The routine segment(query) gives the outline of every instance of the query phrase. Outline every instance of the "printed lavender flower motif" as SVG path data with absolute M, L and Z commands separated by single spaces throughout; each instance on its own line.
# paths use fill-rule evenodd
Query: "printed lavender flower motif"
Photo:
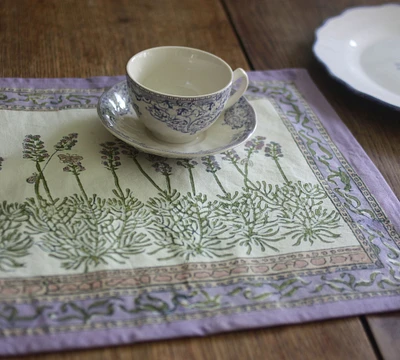
M 242 165 L 244 165 L 248 167 L 252 167 L 253 166 L 253 162 L 252 160 L 248 158 L 245 158 L 241 160 L 240 163 Z
M 282 148 L 281 150 L 281 145 L 275 142 L 271 142 L 267 144 L 265 148 L 265 156 L 267 157 L 271 157 L 275 160 L 277 160 L 279 158 L 283 157 Z
M 142 153 L 137 149 L 129 145 L 120 139 L 116 138 L 116 146 L 120 148 L 122 154 L 127 156 L 132 159 L 134 163 L 137 167 L 142 175 L 160 192 L 162 193 L 163 191 L 154 181 L 147 173 L 143 168 L 140 162 L 140 157 L 138 156 Z M 119 181 L 117 176 L 114 170 L 112 170 L 113 175 L 115 184 L 118 190 L 120 188 Z M 159 159 L 165 159 L 156 156 L 152 156 L 146 154 L 148 160 L 152 162 L 155 161 L 159 161 Z M 125 196 L 121 189 L 118 191 L 121 193 L 120 198 Z M 103 161 L 106 159 L 102 159 Z
M 121 140 L 118 139 L 117 142 L 121 149 L 121 153 L 133 159 L 136 159 L 140 152 L 135 148 L 129 145 Z
M 245 143 L 245 151 L 253 153 L 258 153 L 264 146 L 266 137 L 262 136 L 257 136 L 253 138 Z
M 2 157 L 0 157 L 0 170 L 2 170 L 2 165 L 4 161 L 4 158 Z
M 91 211 L 93 211 L 87 194 L 84 189 L 83 185 L 80 179 L 81 172 L 86 170 L 82 163 L 83 157 L 79 155 L 75 154 L 58 154 L 61 163 L 65 164 L 67 165 L 63 167 L 63 171 L 71 173 L 75 178 L 78 185 L 85 200 L 86 204 Z
M 64 136 L 59 142 L 58 141 L 54 147 L 56 151 L 63 151 L 70 150 L 76 145 L 77 141 L 78 134 L 76 133 L 71 133 L 66 136 Z
M 75 154 L 71 155 L 72 154 L 59 154 L 58 156 L 61 162 L 68 165 L 63 168 L 64 173 L 65 172 L 71 172 L 76 175 L 77 175 L 81 172 L 86 170 L 84 166 L 82 165 L 81 160 L 83 160 L 83 157 Z
M 115 142 L 106 142 L 99 145 L 103 148 L 100 152 L 102 154 L 101 158 L 102 160 L 102 164 L 109 170 L 114 170 L 118 169 L 119 166 L 121 166 L 120 157 L 120 153 L 119 148 Z
M 35 171 L 33 174 L 32 172 L 32 175 L 26 179 L 26 182 L 30 184 L 35 184 L 38 179 L 38 175 Z
M 167 196 L 170 196 L 172 191 L 171 184 L 170 176 L 172 175 L 172 168 L 167 162 L 167 158 L 154 155 L 150 154 L 146 154 L 145 156 L 148 161 L 152 163 L 152 167 L 154 168 L 156 172 L 161 173 L 165 178 L 167 190 L 166 192 Z M 153 180 L 152 184 L 156 186 L 157 187 Z
M 219 163 L 216 160 L 215 156 L 211 155 L 209 156 L 200 158 L 202 159 L 202 163 L 206 166 L 206 171 L 211 173 L 215 173 L 222 168 L 220 167 Z
M 23 146 L 23 158 L 32 160 L 38 163 L 46 160 L 50 156 L 45 148 L 44 143 L 40 138 L 42 137 L 39 135 L 32 135 L 30 134 L 25 137 L 22 144 Z
M 284 171 L 280 163 L 279 159 L 283 157 L 282 148 L 281 150 L 281 145 L 275 142 L 271 142 L 265 146 L 265 156 L 273 159 L 280 173 L 286 184 L 290 185 L 291 183 L 284 172 Z
M 152 166 L 155 170 L 155 171 L 160 173 L 163 175 L 168 176 L 172 175 L 172 168 L 167 162 L 167 158 L 151 154 L 146 154 L 146 159 L 151 162 L 153 163 Z
M 177 161 L 177 165 L 180 166 L 181 166 L 187 169 L 189 175 L 189 179 L 192 192 L 193 195 L 196 195 L 196 189 L 195 182 L 193 174 L 193 171 L 192 171 L 197 164 L 198 166 L 198 162 L 193 159 L 180 159 Z
M 155 170 L 155 171 L 160 173 L 163 175 L 168 176 L 172 175 L 172 167 L 168 164 L 165 162 L 156 162 L 152 164 L 152 166 Z
M 193 169 L 197 164 L 198 166 L 198 162 L 192 159 L 181 159 L 177 161 L 177 165 L 180 166 L 181 166 L 187 169 Z
M 217 184 L 225 195 L 227 194 L 227 193 L 218 176 L 217 175 L 217 171 L 221 169 L 220 165 L 219 164 L 216 160 L 215 156 L 211 155 L 211 156 L 202 157 L 201 159 L 204 166 L 205 164 L 206 168 L 206 171 L 212 174 L 213 177 Z
M 238 153 L 233 149 L 232 149 L 223 153 L 223 155 L 222 160 L 226 161 L 230 161 L 234 163 L 237 163 L 240 159 L 240 157 Z
M 262 136 L 258 136 L 254 137 L 245 143 L 245 149 L 244 149 L 247 153 L 247 157 L 241 160 L 240 164 L 245 166 L 245 172 L 246 178 L 247 180 L 248 172 L 248 167 L 254 166 L 253 165 L 253 163 L 250 158 L 251 158 L 252 154 L 257 153 L 263 148 L 265 143 L 264 141 L 266 138 Z
M 29 134 L 25 136 L 22 144 L 23 146 L 23 158 L 32 160 L 35 164 L 37 172 L 35 177 L 31 177 L 27 179 L 28 183 L 34 182 L 35 186 L 34 189 L 38 200 L 40 201 L 45 200 L 40 193 L 40 183 L 42 183 L 47 196 L 51 203 L 54 203 L 51 193 L 43 172 L 48 162 L 51 158 L 45 147 L 44 143 L 41 139 L 41 135 L 35 135 Z M 47 158 L 47 161 L 43 168 L 40 163 L 44 162 Z

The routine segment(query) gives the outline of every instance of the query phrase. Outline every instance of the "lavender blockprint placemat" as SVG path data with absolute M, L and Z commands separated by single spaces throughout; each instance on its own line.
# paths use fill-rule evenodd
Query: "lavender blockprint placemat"
M 187 160 L 162 158 L 141 153 L 115 138 L 103 128 L 97 116 L 96 105 L 101 94 L 125 77 L 101 77 L 86 79 L 0 79 L 0 308 L 0 356 L 114 345 L 185 336 L 199 336 L 221 332 L 396 310 L 400 310 L 400 275 L 399 202 L 373 164 L 312 82 L 305 70 L 249 72 L 251 82 L 246 96 L 256 111 L 258 123 L 254 136 L 243 145 L 222 154 Z

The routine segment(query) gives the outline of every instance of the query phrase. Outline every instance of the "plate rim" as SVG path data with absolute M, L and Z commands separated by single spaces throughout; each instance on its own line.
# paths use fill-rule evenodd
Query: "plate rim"
M 154 148 L 149 148 L 138 143 L 133 143 L 111 128 L 107 126 L 100 111 L 102 99 L 113 89 L 127 82 L 127 80 L 122 80 L 103 92 L 98 101 L 97 106 L 97 112 L 101 123 L 105 128 L 107 130 L 119 139 L 143 152 L 155 155 L 162 156 L 170 158 L 198 158 L 222 153 L 223 152 L 228 151 L 242 144 L 246 141 L 253 135 L 256 130 L 258 122 L 257 115 L 253 107 L 244 95 L 237 101 L 239 101 L 243 98 L 244 100 L 250 108 L 253 115 L 254 121 L 252 129 L 244 139 L 237 143 L 235 143 L 221 150 L 221 148 L 214 148 L 215 151 L 211 151 L 203 150 L 206 151 L 202 153 L 194 152 L 196 153 L 190 152 L 184 153 L 175 151 L 161 150 Z
M 360 96 L 368 99 L 374 102 L 385 106 L 390 108 L 394 110 L 400 111 L 400 105 L 396 105 L 381 98 L 373 95 L 364 91 L 355 88 L 352 84 L 333 72 L 328 64 L 323 60 L 320 57 L 317 53 L 316 49 L 319 41 L 318 36 L 319 32 L 329 23 L 343 17 L 348 13 L 362 9 L 372 9 L 388 7 L 392 6 L 396 6 L 400 8 L 400 3 L 394 3 L 390 2 L 385 4 L 373 5 L 368 5 L 356 6 L 347 8 L 340 13 L 334 16 L 324 19 L 321 24 L 314 32 L 314 40 L 312 48 L 312 52 L 319 63 L 323 66 L 330 76 L 339 82 L 352 92 Z

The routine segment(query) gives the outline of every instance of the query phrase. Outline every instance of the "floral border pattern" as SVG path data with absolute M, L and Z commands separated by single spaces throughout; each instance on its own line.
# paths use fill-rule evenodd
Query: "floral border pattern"
M 8 110 L 51 111 L 79 108 L 96 108 L 100 96 L 104 91 L 106 89 L 26 89 L 4 88 L 0 88 L 0 109 Z
M 334 268 L 340 266 L 340 269 L 352 270 L 356 266 L 369 267 L 372 262 L 368 256 L 359 246 L 316 251 L 293 253 L 285 255 L 258 258 L 229 260 L 221 262 L 199 263 L 189 263 L 184 265 L 166 266 L 131 270 L 103 271 L 80 275 L 47 276 L 45 282 L 42 277 L 23 279 L 16 278 L 6 279 L 0 279 L 0 296 L 8 301 L 21 303 L 25 301 L 30 301 L 33 295 L 37 299 L 49 301 L 55 297 L 60 301 L 67 296 L 81 295 L 83 292 L 92 291 L 91 297 L 97 297 L 102 293 L 113 290 L 115 292 L 128 290 L 132 288 L 139 289 L 161 287 L 174 284 L 181 285 L 189 279 L 197 283 L 218 283 L 219 285 L 231 283 L 250 276 L 257 280 L 278 279 L 284 276 L 300 276 L 323 273 L 327 267 Z

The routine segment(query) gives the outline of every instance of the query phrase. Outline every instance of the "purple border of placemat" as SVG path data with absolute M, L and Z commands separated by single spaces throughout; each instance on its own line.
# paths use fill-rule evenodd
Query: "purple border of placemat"
M 42 89 L 100 89 L 110 87 L 118 82 L 126 79 L 126 76 L 115 76 L 111 77 L 103 76 L 98 77 L 84 78 L 0 78 L 0 88 Z
M 347 301 L 344 306 L 343 302 L 330 303 L 300 307 L 293 309 L 279 309 L 259 311 L 250 313 L 230 315 L 204 319 L 144 326 L 132 328 L 124 328 L 105 330 L 91 330 L 73 333 L 37 335 L 5 338 L 4 347 L 0 350 L 0 354 L 12 355 L 61 350 L 84 349 L 95 347 L 129 344 L 136 342 L 193 336 L 201 336 L 223 332 L 297 323 L 386 311 L 398 310 L 398 305 L 393 301 L 393 297 L 380 297 L 378 302 L 374 299 L 367 299 Z M 378 170 L 317 88 L 305 69 L 288 69 L 274 71 L 262 72 L 258 71 L 249 73 L 250 80 L 290 80 L 294 82 L 312 109 L 322 122 L 335 144 L 367 185 L 397 229 L 400 227 L 400 221 L 397 217 L 400 212 L 400 205 L 396 197 Z M 71 89 L 88 89 L 107 88 L 124 79 L 124 75 L 114 77 L 95 77 L 86 79 L 76 78 L 52 79 L 20 79 L 6 78 L 0 79 L 0 88 Z M 357 153 L 357 163 L 352 163 L 352 155 Z
M 283 325 L 289 325 L 349 316 L 354 316 L 377 312 L 398 310 L 398 306 L 394 306 L 394 302 L 389 298 L 379 298 L 379 302 L 374 299 L 347 301 L 345 306 L 341 303 L 329 303 L 322 305 L 313 305 L 300 308 L 272 310 L 223 316 L 198 320 L 183 321 L 131 328 L 122 328 L 106 330 L 90 330 L 86 332 L 24 336 L 9 339 L 7 353 L 2 348 L 0 354 L 9 355 L 30 354 L 43 352 L 71 350 L 79 350 L 109 346 L 126 345 L 141 342 L 200 336 L 204 336 L 221 333 Z

